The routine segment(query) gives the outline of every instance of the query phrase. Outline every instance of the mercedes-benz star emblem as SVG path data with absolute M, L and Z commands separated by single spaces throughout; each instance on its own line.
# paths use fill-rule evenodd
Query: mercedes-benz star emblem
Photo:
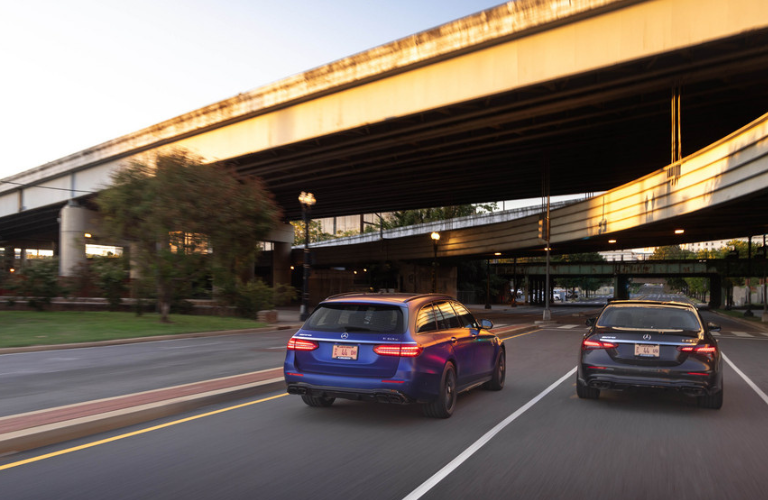
M 341 336 L 342 339 L 347 339 L 349 336 L 349 334 L 347 333 L 342 333 Z
M 650 334 L 645 334 L 643 337 L 644 340 L 650 340 L 652 338 Z

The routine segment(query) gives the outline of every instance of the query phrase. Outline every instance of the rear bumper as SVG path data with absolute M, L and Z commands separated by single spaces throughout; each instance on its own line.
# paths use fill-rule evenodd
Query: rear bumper
M 307 395 L 314 397 L 335 398 L 362 401 L 387 403 L 402 404 L 414 403 L 416 401 L 400 391 L 393 389 L 356 389 L 337 387 L 319 386 L 303 383 L 287 383 L 287 390 L 288 394 Z
M 611 390 L 618 391 L 636 389 L 645 389 L 675 391 L 694 396 L 712 395 L 722 390 L 722 379 L 719 373 L 713 373 L 708 376 L 673 374 L 667 377 L 620 374 L 612 373 L 594 373 L 598 370 L 590 370 L 582 368 L 579 372 L 579 379 L 581 383 L 589 387 L 602 390 Z

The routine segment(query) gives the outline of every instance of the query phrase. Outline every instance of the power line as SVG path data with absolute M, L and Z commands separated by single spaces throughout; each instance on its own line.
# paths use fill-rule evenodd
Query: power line
M 71 192 L 95 194 L 98 191 L 83 190 L 79 190 L 67 188 L 61 188 L 49 186 L 36 185 L 32 185 L 12 182 L 10 181 L 0 181 L 0 183 L 13 185 L 18 186 L 25 188 L 34 188 L 47 189 L 61 191 L 67 191 Z

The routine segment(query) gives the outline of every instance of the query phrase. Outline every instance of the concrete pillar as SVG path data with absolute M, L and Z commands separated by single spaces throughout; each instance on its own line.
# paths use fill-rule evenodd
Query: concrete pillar
M 628 287 L 629 283 L 629 277 L 625 275 L 614 275 L 614 298 L 620 300 L 625 300 L 629 299 L 629 291 Z
M 85 241 L 84 233 L 93 231 L 91 221 L 95 213 L 87 209 L 73 205 L 68 205 L 63 207 L 60 213 L 60 276 L 71 276 L 75 275 L 78 264 L 86 262 Z
M 280 284 L 291 284 L 291 260 L 291 247 L 290 243 L 276 242 L 273 244 L 272 263 L 272 280 L 273 286 Z
M 709 294 L 710 292 L 709 308 L 714 309 L 719 309 L 723 307 L 723 299 L 725 291 L 724 291 L 722 283 L 723 281 L 719 275 L 711 275 L 709 281 Z

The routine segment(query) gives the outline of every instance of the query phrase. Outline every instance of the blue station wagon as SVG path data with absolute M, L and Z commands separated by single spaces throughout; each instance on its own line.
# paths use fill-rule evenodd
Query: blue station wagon
M 345 294 L 330 297 L 319 304 L 299 331 L 289 340 L 284 367 L 284 373 L 288 393 L 299 395 L 308 406 L 329 407 L 337 398 L 388 403 L 421 403 L 427 416 L 442 418 L 450 417 L 454 410 L 458 393 L 480 386 L 493 390 L 501 390 L 504 386 L 506 370 L 505 348 L 501 340 L 489 330 L 494 326 L 488 319 L 478 322 L 466 307 L 449 296 L 433 294 L 419 295 L 397 294 Z

